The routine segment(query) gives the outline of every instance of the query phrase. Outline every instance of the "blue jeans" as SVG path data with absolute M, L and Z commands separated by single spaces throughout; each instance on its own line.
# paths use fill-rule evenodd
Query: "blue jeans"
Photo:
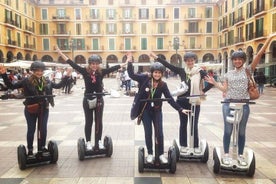
M 264 86 L 264 84 L 258 84 L 258 88 L 259 94 L 263 94 Z
M 26 108 L 25 108 L 24 112 L 26 121 L 27 121 L 27 148 L 30 149 L 28 150 L 33 149 L 33 145 L 34 135 L 36 128 L 36 124 L 37 120 L 41 117 L 40 113 L 34 114 L 29 113 Z M 42 147 L 45 147 L 46 143 L 47 131 L 47 125 L 49 113 L 49 109 L 48 108 L 44 108 L 44 109 L 41 126 L 41 135 L 40 144 L 38 141 L 38 150 L 41 150 Z
M 243 115 L 240 123 L 239 123 L 238 142 L 238 154 L 242 155 L 244 150 L 245 144 L 245 139 L 246 127 L 250 112 L 249 104 L 248 106 L 247 104 L 243 106 Z M 223 112 L 224 124 L 224 132 L 223 141 L 224 151 L 225 153 L 229 153 L 229 148 L 231 136 L 233 128 L 233 124 L 229 123 L 226 121 L 226 117 L 229 115 L 230 111 L 229 103 L 224 103 L 222 108 Z
M 145 138 L 148 154 L 153 154 L 153 150 L 152 145 L 153 147 L 152 136 L 152 123 L 154 127 L 154 133 L 155 137 L 154 140 L 156 141 L 157 145 L 155 149 L 156 156 L 162 155 L 164 152 L 164 142 L 162 122 L 163 120 L 162 116 L 162 112 L 160 110 L 156 111 L 152 109 L 150 110 L 146 109 L 143 114 L 142 119 L 143 124 L 144 126 Z

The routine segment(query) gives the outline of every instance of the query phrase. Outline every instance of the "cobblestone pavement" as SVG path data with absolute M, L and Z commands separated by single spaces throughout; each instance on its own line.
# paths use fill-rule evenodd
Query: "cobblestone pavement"
M 184 184 L 192 184 L 207 183 L 214 184 L 218 183 L 222 184 L 227 183 L 269 184 L 276 183 L 276 122 L 275 118 L 276 92 L 275 88 L 265 88 L 265 94 L 261 96 L 256 105 L 252 105 L 247 130 L 246 146 L 254 150 L 256 158 L 256 172 L 253 178 L 231 173 L 213 174 L 213 168 L 212 151 L 215 146 L 222 146 L 223 125 L 220 100 L 222 100 L 222 95 L 217 89 L 211 89 L 207 94 L 207 99 L 202 103 L 201 110 L 199 130 L 200 137 L 207 139 L 210 151 L 209 160 L 207 164 L 196 162 L 181 162 L 177 163 L 177 169 L 175 174 L 170 174 L 166 172 L 145 172 L 140 174 L 138 171 L 138 159 L 137 151 L 139 146 L 144 144 L 144 135 L 142 126 L 135 125 L 135 121 L 131 121 L 129 115 L 133 97 L 124 96 L 123 94 L 118 98 L 105 97 L 104 120 L 104 125 L 103 136 L 108 135 L 112 136 L 114 152 L 111 158 L 103 158 L 87 159 L 83 161 L 78 161 L 77 148 L 77 139 L 84 136 L 84 119 L 82 107 L 83 88 L 83 84 L 80 79 L 77 84 L 73 89 L 73 93 L 69 95 L 63 94 L 55 96 L 56 106 L 50 109 L 50 115 L 48 125 L 48 140 L 57 140 L 59 149 L 59 159 L 57 164 L 52 164 L 29 168 L 23 171 L 18 168 L 16 151 L 19 144 L 26 144 L 26 123 L 23 114 L 23 109 L 22 100 L 16 99 L 4 100 L 0 101 L 0 184 L 27 184 L 31 183 L 48 184 L 54 184 L 58 183 L 67 184 L 83 184 L 92 183 L 101 184 L 106 183 L 123 184 L 121 183 L 129 184 L 148 183 L 152 184 L 163 183 L 171 184 L 175 183 Z M 178 138 L 179 121 L 177 112 L 165 102 L 163 108 L 165 151 L 167 151 L 173 140 Z M 104 79 L 107 90 L 116 89 L 117 83 L 115 79 Z M 172 79 L 167 79 L 170 89 L 173 89 L 178 84 L 178 80 Z

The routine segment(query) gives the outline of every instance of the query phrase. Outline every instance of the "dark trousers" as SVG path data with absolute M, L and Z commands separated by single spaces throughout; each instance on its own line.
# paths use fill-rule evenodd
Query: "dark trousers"
M 145 110 L 143 114 L 142 119 L 144 127 L 145 137 L 146 145 L 148 153 L 149 154 L 153 154 L 153 150 L 152 145 L 153 147 L 152 136 L 152 124 L 154 127 L 154 132 L 155 136 L 154 139 L 156 142 L 154 143 L 157 143 L 156 152 L 159 155 L 154 155 L 157 156 L 162 155 L 164 152 L 164 143 L 163 130 L 162 121 L 163 123 L 162 113 L 160 110 L 156 111 L 152 109 L 150 110 Z
M 184 146 L 187 147 L 187 138 L 188 134 L 187 133 L 188 115 L 184 114 L 181 112 L 179 112 L 180 125 L 179 134 L 179 138 L 180 146 Z M 200 111 L 200 105 L 196 105 L 194 126 L 194 148 L 199 147 L 198 126 L 198 123 Z M 183 100 L 185 101 L 177 101 L 180 106 L 185 109 L 191 109 L 191 105 L 188 100 Z M 191 131 L 190 129 L 189 131 Z
M 102 134 L 103 121 L 102 123 L 103 116 L 103 112 L 104 104 L 103 98 L 99 98 L 97 103 L 97 107 L 94 109 L 89 109 L 89 108 L 86 96 L 85 98 L 84 96 L 83 102 L 83 106 L 85 118 L 85 130 L 84 128 L 85 133 L 86 141 L 91 141 L 92 128 L 93 122 L 93 115 L 95 118 L 95 145 L 98 145 L 99 140 L 101 140 Z
M 46 143 L 47 131 L 47 125 L 49 113 L 49 109 L 44 107 L 43 114 L 42 118 L 40 113 L 34 114 L 29 113 L 26 108 L 24 110 L 25 118 L 27 122 L 27 148 L 30 149 L 28 150 L 33 149 L 33 145 L 34 135 L 36 128 L 36 123 L 40 117 L 42 120 L 40 126 L 40 144 L 38 143 L 38 150 L 41 150 L 42 147 L 45 147 Z M 40 145 L 40 148 L 39 146 Z

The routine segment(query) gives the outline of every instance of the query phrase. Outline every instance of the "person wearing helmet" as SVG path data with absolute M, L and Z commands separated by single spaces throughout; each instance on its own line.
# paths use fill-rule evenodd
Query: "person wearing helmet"
M 150 76 L 146 74 L 135 74 L 133 70 L 132 57 L 130 53 L 127 56 L 127 61 L 128 63 L 127 70 L 130 78 L 138 82 L 139 84 L 139 97 L 137 102 L 143 99 L 161 99 L 162 94 L 167 98 L 171 98 L 168 102 L 172 107 L 181 113 L 188 113 L 188 110 L 184 109 L 176 103 L 171 95 L 166 82 L 162 81 L 163 73 L 165 72 L 165 68 L 162 64 L 157 62 L 153 63 L 150 67 Z M 139 107 L 139 112 L 141 112 L 144 105 L 144 110 L 142 114 L 142 120 L 144 127 L 146 145 L 148 153 L 147 160 L 148 164 L 153 162 L 152 133 L 152 123 L 154 126 L 155 132 L 157 133 L 158 149 L 158 155 L 154 156 L 160 159 L 161 163 L 167 163 L 167 159 L 164 155 L 163 129 L 162 123 L 163 125 L 162 116 L 162 101 L 155 101 L 153 102 L 146 102 L 139 104 L 140 108 Z
M 194 66 L 197 59 L 197 55 L 192 52 L 188 52 L 184 54 L 184 58 L 185 66 L 184 68 L 178 67 L 171 64 L 162 58 L 157 56 L 155 53 L 152 52 L 148 55 L 153 58 L 157 61 L 161 63 L 166 67 L 176 74 L 180 76 L 181 83 L 185 82 L 188 86 L 188 90 L 183 91 L 182 93 L 178 94 L 176 102 L 183 108 L 187 109 L 191 109 L 191 105 L 188 99 L 184 99 L 181 97 L 196 95 L 202 95 L 210 89 L 212 88 L 213 84 L 209 84 L 203 88 L 203 80 L 206 75 L 207 77 L 207 72 L 198 67 Z M 187 133 L 188 115 L 181 113 L 179 113 L 180 124 L 179 133 L 180 152 L 185 153 L 189 150 L 187 142 Z M 198 127 L 198 123 L 200 111 L 200 105 L 201 101 L 199 100 L 197 103 L 195 111 L 194 138 L 194 151 L 199 154 L 201 151 L 199 147 Z
M 5 67 L 1 65 L 0 68 L 0 73 L 5 83 L 9 89 L 14 89 L 23 88 L 23 92 L 25 97 L 33 97 L 31 98 L 26 98 L 23 103 L 25 106 L 24 112 L 25 118 L 27 122 L 27 141 L 28 155 L 31 156 L 33 155 L 33 143 L 36 126 L 36 122 L 41 115 L 41 113 L 37 112 L 32 112 L 29 106 L 39 104 L 43 111 L 43 115 L 41 135 L 41 148 L 38 148 L 38 150 L 47 151 L 45 147 L 47 134 L 47 127 L 49 112 L 49 104 L 54 107 L 54 102 L 53 97 L 41 98 L 34 98 L 41 95 L 52 95 L 52 90 L 53 88 L 57 89 L 63 87 L 66 81 L 66 77 L 59 83 L 54 83 L 47 79 L 43 76 L 43 72 L 46 68 L 43 62 L 34 61 L 31 65 L 30 69 L 33 73 L 28 77 L 23 79 L 13 84 L 8 78 Z
M 88 151 L 93 149 L 91 142 L 91 137 L 93 121 L 93 116 L 95 116 L 95 120 L 98 124 L 98 131 L 96 131 L 95 140 L 95 145 L 94 149 L 98 150 L 104 148 L 103 144 L 101 140 L 102 136 L 102 129 L 103 125 L 102 121 L 103 117 L 103 112 L 104 104 L 103 97 L 99 95 L 96 97 L 91 94 L 96 93 L 103 93 L 103 80 L 104 76 L 115 71 L 119 69 L 125 65 L 125 63 L 108 68 L 104 69 L 100 68 L 100 63 L 102 62 L 102 58 L 98 55 L 94 54 L 88 58 L 88 67 L 82 67 L 75 63 L 60 51 L 59 47 L 56 47 L 58 54 L 74 69 L 83 75 L 85 85 L 85 89 L 83 101 L 83 107 L 85 118 L 85 127 L 86 147 Z M 97 101 L 96 106 L 97 107 L 93 107 L 89 105 L 93 99 Z
M 261 49 L 260 49 L 250 65 L 244 66 L 246 59 L 246 53 L 240 50 L 238 51 L 234 51 L 231 56 L 232 64 L 233 62 L 234 69 L 230 71 L 225 74 L 225 79 L 222 84 L 215 81 L 213 77 L 209 76 L 204 78 L 206 81 L 212 84 L 217 88 L 223 92 L 225 96 L 225 100 L 230 99 L 249 99 L 248 87 L 248 83 L 247 70 L 251 76 L 253 72 L 260 61 L 262 56 L 269 44 L 272 39 L 276 34 L 274 33 L 267 38 Z M 239 153 L 238 160 L 240 165 L 244 166 L 248 165 L 243 155 L 244 148 L 245 144 L 246 130 L 246 125 L 249 117 L 250 109 L 248 103 L 243 106 L 243 115 L 241 120 L 239 124 L 238 149 L 238 155 Z M 229 103 L 224 103 L 222 107 L 223 112 L 224 124 L 224 133 L 223 138 L 224 156 L 222 162 L 227 165 L 231 164 L 231 159 L 229 156 L 229 148 L 233 125 L 226 121 L 226 117 L 230 114 L 230 110 Z

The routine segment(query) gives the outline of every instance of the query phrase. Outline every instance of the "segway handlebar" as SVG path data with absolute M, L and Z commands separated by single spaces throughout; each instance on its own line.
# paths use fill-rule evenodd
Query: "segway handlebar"
M 191 95 L 189 96 L 185 96 L 177 98 L 180 100 L 183 99 L 199 98 L 201 97 L 205 97 L 208 95 Z
M 45 98 L 50 97 L 54 97 L 57 95 L 38 95 L 36 96 L 26 96 L 23 98 L 30 99 L 34 99 Z
M 172 99 L 173 98 L 155 98 L 153 99 L 142 99 L 139 101 L 144 102 L 149 102 L 162 101 L 168 101 Z
M 95 93 L 86 93 L 85 96 L 101 96 L 110 95 L 110 93 L 102 92 L 97 92 Z
M 221 103 L 240 103 L 251 104 L 255 104 L 257 103 L 249 100 L 251 99 L 226 99 L 225 101 L 221 101 Z

